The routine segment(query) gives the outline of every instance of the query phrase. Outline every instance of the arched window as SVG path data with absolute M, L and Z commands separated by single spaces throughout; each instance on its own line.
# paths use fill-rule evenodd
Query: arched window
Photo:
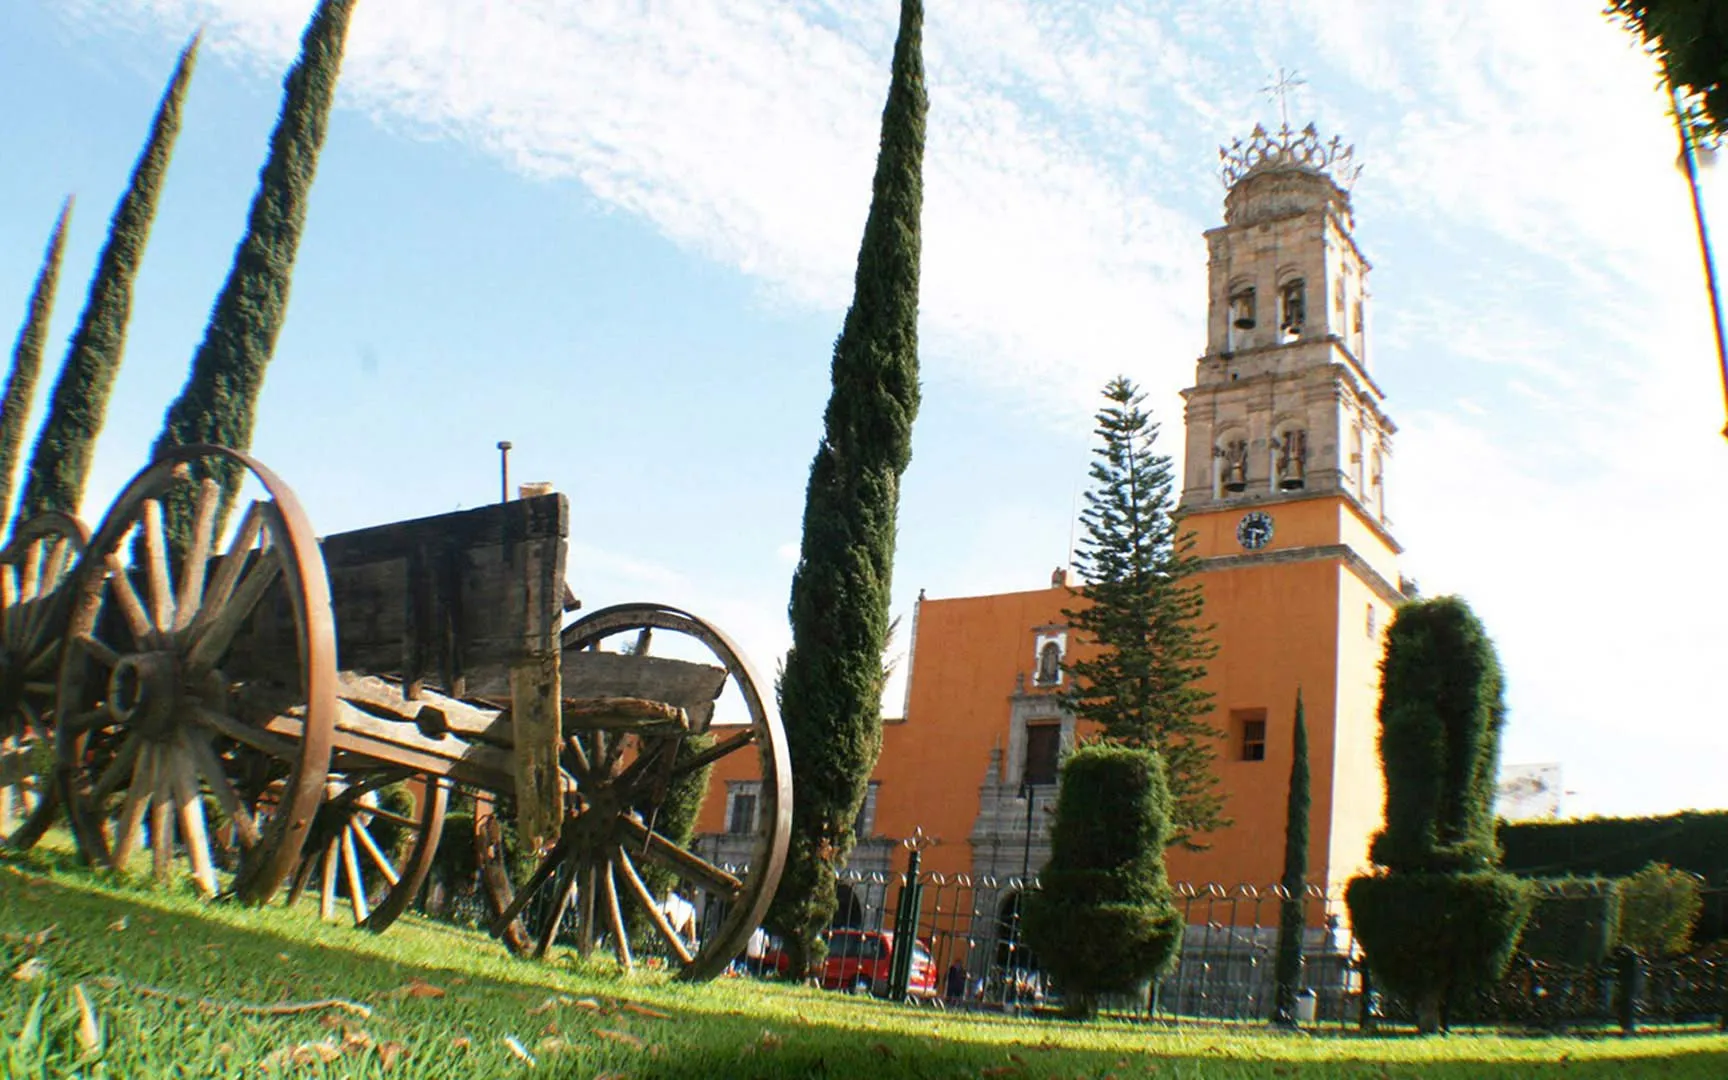
M 1293 278 L 1283 283 L 1279 289 L 1279 326 L 1281 334 L 1287 339 L 1299 337 L 1304 333 L 1306 319 L 1306 302 L 1305 281 L 1300 278 Z
M 1051 640 L 1045 642 L 1039 653 L 1034 679 L 1036 685 L 1048 686 L 1058 684 L 1061 680 L 1061 648 L 1057 641 Z
M 1228 293 L 1227 306 L 1226 335 L 1227 349 L 1231 351 L 1251 345 L 1257 321 L 1256 289 L 1250 284 L 1241 282 L 1231 286 Z
M 1384 478 L 1383 474 L 1384 464 L 1383 455 L 1379 449 L 1375 449 L 1372 454 L 1371 479 L 1370 484 L 1369 499 L 1376 515 L 1383 519 L 1385 514 L 1384 503 Z
M 1221 493 L 1238 493 L 1246 490 L 1248 475 L 1248 444 L 1245 438 L 1235 435 L 1226 435 L 1214 452 L 1219 461 L 1219 481 Z
M 1298 490 L 1305 487 L 1308 446 L 1305 428 L 1285 428 L 1277 438 L 1275 465 L 1278 488 L 1285 491 Z

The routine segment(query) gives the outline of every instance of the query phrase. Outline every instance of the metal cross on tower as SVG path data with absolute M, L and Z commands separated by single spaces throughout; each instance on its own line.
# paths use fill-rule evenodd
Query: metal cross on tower
M 1306 85 L 1306 80 L 1298 78 L 1295 70 L 1287 71 L 1280 66 L 1276 80 L 1261 88 L 1262 92 L 1276 98 L 1280 108 L 1282 126 L 1286 131 L 1289 127 L 1288 116 L 1288 96 L 1296 87 Z

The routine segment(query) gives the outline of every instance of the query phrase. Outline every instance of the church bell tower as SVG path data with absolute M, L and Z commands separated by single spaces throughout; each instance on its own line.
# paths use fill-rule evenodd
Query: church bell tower
M 1298 134 L 1283 126 L 1275 136 L 1258 127 L 1249 139 L 1220 150 L 1227 189 L 1223 226 L 1207 231 L 1209 282 L 1207 352 L 1198 361 L 1195 385 L 1183 393 L 1186 401 L 1186 464 L 1181 504 L 1187 514 L 1253 514 L 1239 539 L 1241 550 L 1260 550 L 1276 541 L 1276 506 L 1321 497 L 1340 498 L 1393 549 L 1387 513 L 1387 473 L 1394 426 L 1382 409 L 1383 394 L 1373 380 L 1368 363 L 1366 260 L 1355 244 L 1348 186 L 1360 170 L 1338 138 L 1322 144 L 1312 124 Z

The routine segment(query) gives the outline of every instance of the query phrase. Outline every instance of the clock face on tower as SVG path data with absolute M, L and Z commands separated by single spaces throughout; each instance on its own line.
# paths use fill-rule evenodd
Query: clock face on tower
M 1243 516 L 1238 525 L 1236 532 L 1237 539 L 1243 548 L 1251 551 L 1263 548 L 1271 541 L 1274 532 L 1272 516 L 1263 511 L 1251 511 Z

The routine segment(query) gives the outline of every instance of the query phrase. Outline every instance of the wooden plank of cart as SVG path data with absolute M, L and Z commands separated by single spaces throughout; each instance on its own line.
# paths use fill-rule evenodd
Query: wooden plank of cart
M 285 888 L 289 903 L 316 894 L 322 913 L 381 931 L 414 900 L 436 855 L 452 791 L 474 798 L 475 847 L 496 933 L 517 949 L 543 955 L 563 931 L 583 955 L 604 946 L 628 967 L 647 953 L 691 979 L 713 977 L 741 952 L 768 905 L 785 859 L 790 817 L 790 774 L 780 722 L 746 658 L 721 631 L 683 610 L 652 603 L 616 605 L 564 624 L 568 501 L 557 493 L 316 539 L 291 490 L 255 459 L 219 447 L 184 447 L 160 458 L 123 490 L 71 572 L 55 711 L 56 784 L 81 851 L 93 863 L 122 867 L 149 852 L 154 873 L 169 878 L 182 861 L 203 892 L 265 903 Z M 763 799 L 748 867 L 716 866 L 656 826 L 667 797 L 731 754 L 754 761 Z M 193 527 L 179 544 L 166 532 L 163 504 L 181 498 Z M 244 497 L 226 516 L 217 476 L 237 477 Z M 698 938 L 690 912 L 705 913 Z

